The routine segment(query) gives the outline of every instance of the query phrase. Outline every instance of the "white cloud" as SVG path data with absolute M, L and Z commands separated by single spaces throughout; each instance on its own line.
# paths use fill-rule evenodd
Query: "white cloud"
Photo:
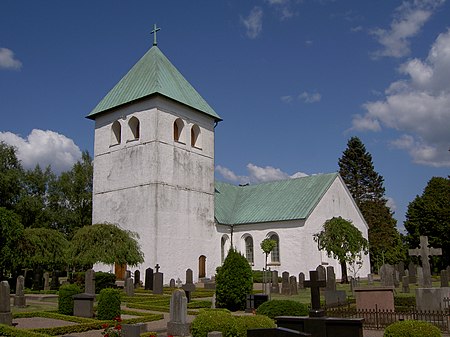
M 289 95 L 285 95 L 287 96 L 283 96 L 280 98 L 283 103 L 291 103 L 293 99 L 293 97 Z
M 301 100 L 306 103 L 313 103 L 321 101 L 322 96 L 321 95 L 320 93 L 313 93 L 303 92 L 297 97 Z
M 351 32 L 359 32 L 363 30 L 363 27 L 360 25 L 353 27 L 350 28 Z
M 399 67 L 399 71 L 408 78 L 391 83 L 385 92 L 385 99 L 365 103 L 363 106 L 366 111 L 365 115 L 355 115 L 353 121 L 353 129 L 364 131 L 380 131 L 383 127 L 400 131 L 402 136 L 391 143 L 394 147 L 408 151 L 415 163 L 438 167 L 450 166 L 450 152 L 448 151 L 450 142 L 450 30 L 438 36 L 425 60 L 413 59 L 406 62 Z
M 237 175 L 229 169 L 221 166 L 217 166 L 216 169 L 226 180 L 242 184 L 249 183 L 258 183 L 278 180 L 282 180 L 292 178 L 292 179 L 306 176 L 308 175 L 302 172 L 297 172 L 292 175 L 290 175 L 277 168 L 271 167 L 273 166 L 260 167 L 249 162 L 246 167 L 248 172 L 248 176 L 241 176 Z
M 263 12 L 261 8 L 257 6 L 251 10 L 251 11 L 248 16 L 249 17 L 243 18 L 241 16 L 241 23 L 245 26 L 246 30 L 246 34 L 249 38 L 253 39 L 259 36 L 262 31 L 262 26 Z
M 383 48 L 373 53 L 373 57 L 377 58 L 386 56 L 399 58 L 408 55 L 410 52 L 410 39 L 418 34 L 425 23 L 429 20 L 433 13 L 445 0 L 412 0 L 410 1 L 404 1 L 400 6 L 396 8 L 394 18 L 390 25 L 390 29 L 384 29 L 378 28 L 371 31 L 371 34 L 375 36 Z
M 37 129 L 33 129 L 26 139 L 10 132 L 0 132 L 0 140 L 17 148 L 17 157 L 21 161 L 24 168 L 28 169 L 32 169 L 38 164 L 43 168 L 51 165 L 53 172 L 57 174 L 71 169 L 73 165 L 81 158 L 81 152 L 78 146 L 70 139 L 65 136 L 49 130 L 46 131 Z
M 21 68 L 22 67 L 22 63 L 14 57 L 14 52 L 9 49 L 5 48 L 0 48 L 0 68 L 7 69 L 17 70 Z
M 395 210 L 396 212 L 397 206 L 394 199 L 391 197 L 387 197 L 386 206 L 390 208 L 390 210 L 394 212 Z
M 295 15 L 296 15 L 295 11 L 292 9 L 291 0 L 266 0 L 266 1 L 270 6 L 274 7 L 277 13 L 281 20 L 285 20 L 291 18 Z

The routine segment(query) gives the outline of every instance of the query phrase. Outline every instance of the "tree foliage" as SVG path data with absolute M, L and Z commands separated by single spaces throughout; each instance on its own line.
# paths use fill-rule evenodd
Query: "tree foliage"
M 119 228 L 116 224 L 96 224 L 83 227 L 77 230 L 71 241 L 70 251 L 69 255 L 72 262 L 81 265 L 92 265 L 99 262 L 107 264 L 112 264 L 116 263 L 134 266 L 144 262 L 144 255 L 138 242 L 139 237 L 137 233 Z
M 313 239 L 318 243 L 318 249 L 326 251 L 328 256 L 338 260 L 341 264 L 342 278 L 342 282 L 347 282 L 347 263 L 354 263 L 358 260 L 362 260 L 362 254 L 368 254 L 368 243 L 359 230 L 353 225 L 351 221 L 343 219 L 342 217 L 334 217 L 324 223 L 322 231 L 313 235 Z
M 6 271 L 12 271 L 20 262 L 20 252 L 17 247 L 20 239 L 23 234 L 23 227 L 18 216 L 14 212 L 3 207 L 0 207 L 0 280 L 1 280 Z
M 450 264 L 450 177 L 446 178 L 440 177 L 433 177 L 428 183 L 421 196 L 417 196 L 408 206 L 406 216 L 405 227 L 408 233 L 407 238 L 410 247 L 417 247 L 420 241 L 419 236 L 428 236 L 430 245 L 434 247 L 441 247 L 443 252 L 440 262 L 440 267 L 443 268 Z
M 16 151 L 14 147 L 10 146 L 3 142 L 0 142 L 0 207 L 4 207 L 10 209 L 12 209 L 15 204 L 18 200 L 21 192 L 21 179 L 23 171 L 20 162 L 16 156 Z
M 263 251 L 265 255 L 265 269 L 267 269 L 267 260 L 268 256 L 276 246 L 277 245 L 277 241 L 274 240 L 269 238 L 265 238 L 261 243 L 260 246 Z
M 232 311 L 243 310 L 245 307 L 246 299 L 246 295 L 252 293 L 253 284 L 251 268 L 246 258 L 238 252 L 232 248 L 231 248 L 222 266 L 217 268 L 216 281 L 216 303 L 218 307 L 228 309 Z
M 405 259 L 405 254 L 406 250 L 402 243 L 400 235 L 396 228 L 396 221 L 393 216 L 393 213 L 386 204 L 384 181 L 383 177 L 375 171 L 371 154 L 368 153 L 364 145 L 358 137 L 351 137 L 347 144 L 347 148 L 338 162 L 340 168 L 339 172 L 350 192 L 361 212 L 369 227 L 368 237 L 370 245 L 370 256 L 372 268 L 384 262 L 393 264 Z

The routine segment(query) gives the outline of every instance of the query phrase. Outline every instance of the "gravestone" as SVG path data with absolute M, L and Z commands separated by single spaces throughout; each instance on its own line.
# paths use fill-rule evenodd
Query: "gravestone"
M 34 275 L 33 278 L 33 290 L 41 290 L 42 288 L 43 273 L 42 269 L 38 268 L 39 269 L 33 270 Z M 50 290 L 50 287 L 49 288 Z
M 177 288 L 181 288 L 182 286 L 182 280 L 179 278 L 177 278 L 176 282 Z
M 401 280 L 405 274 L 405 266 L 403 261 L 401 261 L 402 262 L 399 262 L 398 266 L 399 276 Z
M 149 268 L 146 269 L 145 274 L 145 282 L 144 289 L 147 290 L 153 290 L 153 269 L 149 267 Z
M 185 292 L 188 303 L 190 302 L 191 298 L 191 294 L 196 288 L 193 282 L 193 272 L 191 269 L 187 269 L 186 272 L 186 282 L 182 287 L 182 288 Z
M 175 279 L 171 278 L 173 279 L 170 279 L 169 286 L 171 288 L 175 288 L 176 287 L 175 283 Z
M 423 269 L 421 266 L 418 266 L 417 269 L 417 283 L 420 288 L 424 288 L 425 283 Z
M 405 293 L 410 293 L 409 280 L 409 276 L 406 276 L 406 275 L 402 277 L 402 292 Z
M 410 256 L 420 256 L 421 261 L 423 270 L 423 288 L 432 288 L 431 270 L 429 262 L 429 256 L 437 256 L 442 255 L 442 248 L 437 248 L 429 247 L 428 240 L 428 236 L 420 236 L 420 243 L 419 248 L 413 249 L 408 250 Z
M 132 277 L 131 272 L 130 270 L 126 270 L 125 273 L 125 279 Z
M 162 295 L 163 293 L 163 273 L 159 272 L 160 267 L 158 263 L 155 267 L 156 272 L 154 273 L 153 274 L 153 294 L 158 294 Z
M 14 306 L 19 307 L 26 307 L 26 299 L 24 295 L 25 280 L 24 276 L 21 275 L 17 277 L 16 286 L 16 290 L 14 300 Z
M 449 287 L 449 276 L 447 272 L 447 270 L 443 269 L 445 270 L 441 270 L 440 277 L 440 281 L 441 287 Z
M 347 298 L 346 291 L 344 290 L 325 290 L 324 293 L 326 307 L 333 307 L 345 305 L 347 302 Z
M 45 272 L 43 275 L 44 279 L 44 291 L 46 291 L 50 290 L 50 283 L 49 276 L 49 272 Z
M 396 288 L 399 287 L 400 283 L 400 275 L 399 271 L 394 269 L 393 280 L 394 278 L 394 285 Z
M 0 282 L 0 324 L 11 325 L 12 325 L 12 315 L 10 305 L 10 287 L 8 282 L 7 281 L 4 281 Z
M 321 317 L 325 315 L 325 311 L 320 308 L 320 288 L 324 288 L 326 285 L 326 279 L 319 279 L 318 270 L 309 272 L 310 276 L 310 280 L 304 282 L 304 286 L 311 289 L 311 309 L 309 313 L 309 317 Z
M 394 286 L 394 267 L 388 264 L 384 264 L 380 269 L 380 273 L 381 285 L 384 286 L 389 287 Z
M 85 273 L 85 294 L 95 295 L 95 271 L 92 269 L 88 269 Z
M 280 293 L 278 277 L 278 271 L 274 270 L 273 272 L 272 270 L 272 276 L 271 289 L 271 293 L 275 293 L 278 294 Z
M 146 331 L 146 324 L 142 323 L 138 323 L 134 324 L 121 324 L 122 327 L 121 332 L 121 336 L 124 337 L 140 337 L 141 333 L 145 333 Z
M 80 293 L 82 294 L 77 294 L 73 296 L 74 312 L 74 316 L 80 317 L 91 318 L 94 316 L 94 312 L 93 308 L 95 296 L 94 294 Z
M 367 278 L 368 280 L 368 285 L 373 285 L 374 283 L 374 281 L 373 274 L 368 274 Z
M 52 274 L 51 285 L 50 283 L 50 288 L 54 290 L 58 290 L 59 288 L 59 271 L 55 270 L 53 270 Z
M 350 277 L 350 290 L 352 293 L 354 297 L 354 289 L 358 287 L 359 285 L 359 283 L 358 279 L 354 278 L 355 277 Z
M 417 268 L 415 264 L 411 261 L 408 266 L 409 279 L 409 283 L 412 284 L 416 284 L 417 282 Z
M 336 278 L 333 266 L 327 266 L 326 271 L 326 290 L 329 291 L 336 291 Z
M 290 287 L 290 294 L 293 295 L 297 295 L 298 293 L 298 288 L 296 276 L 292 275 L 289 279 Z
M 302 272 L 299 273 L 298 284 L 298 288 L 301 290 L 305 289 L 304 284 L 305 278 L 305 274 Z
M 188 301 L 184 291 L 180 289 L 173 290 L 172 296 L 170 302 L 170 320 L 167 324 L 167 336 L 189 336 L 190 332 L 190 325 L 187 321 L 187 305 Z
M 282 285 L 281 294 L 284 295 L 290 295 L 290 291 L 289 276 L 289 272 L 286 271 L 282 273 Z
M 141 283 L 140 276 L 140 272 L 139 270 L 135 270 L 134 275 L 134 287 L 136 288 L 140 287 L 140 281 Z
M 131 277 L 127 277 L 125 281 L 125 291 L 127 296 L 134 296 L 134 282 L 132 278 Z
M 383 310 L 394 310 L 394 287 L 381 286 L 383 287 L 361 287 L 355 288 L 356 306 L 357 310 L 376 310 L 374 309 Z
M 319 265 L 316 269 L 316 270 L 318 273 L 319 280 L 326 280 L 326 270 L 324 266 L 323 265 Z

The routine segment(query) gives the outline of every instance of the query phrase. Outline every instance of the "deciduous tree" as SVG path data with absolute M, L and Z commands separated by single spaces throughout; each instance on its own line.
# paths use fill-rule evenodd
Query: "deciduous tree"
M 23 171 L 20 162 L 17 158 L 15 148 L 3 142 L 0 142 L 0 207 L 5 207 L 11 210 L 18 200 L 21 193 L 21 180 Z
M 12 211 L 0 206 L 0 280 L 2 280 L 4 275 L 8 272 L 12 272 L 20 263 L 20 251 L 18 248 L 18 243 L 23 233 L 23 227 L 20 221 L 20 217 Z

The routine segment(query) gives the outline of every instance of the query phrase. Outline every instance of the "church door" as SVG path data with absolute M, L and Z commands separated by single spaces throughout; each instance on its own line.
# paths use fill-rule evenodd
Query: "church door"
M 202 255 L 199 258 L 199 279 L 202 278 L 206 277 L 206 256 Z
M 115 263 L 115 272 L 116 280 L 125 280 L 126 270 L 127 265 L 125 264 L 121 265 L 117 263 Z

